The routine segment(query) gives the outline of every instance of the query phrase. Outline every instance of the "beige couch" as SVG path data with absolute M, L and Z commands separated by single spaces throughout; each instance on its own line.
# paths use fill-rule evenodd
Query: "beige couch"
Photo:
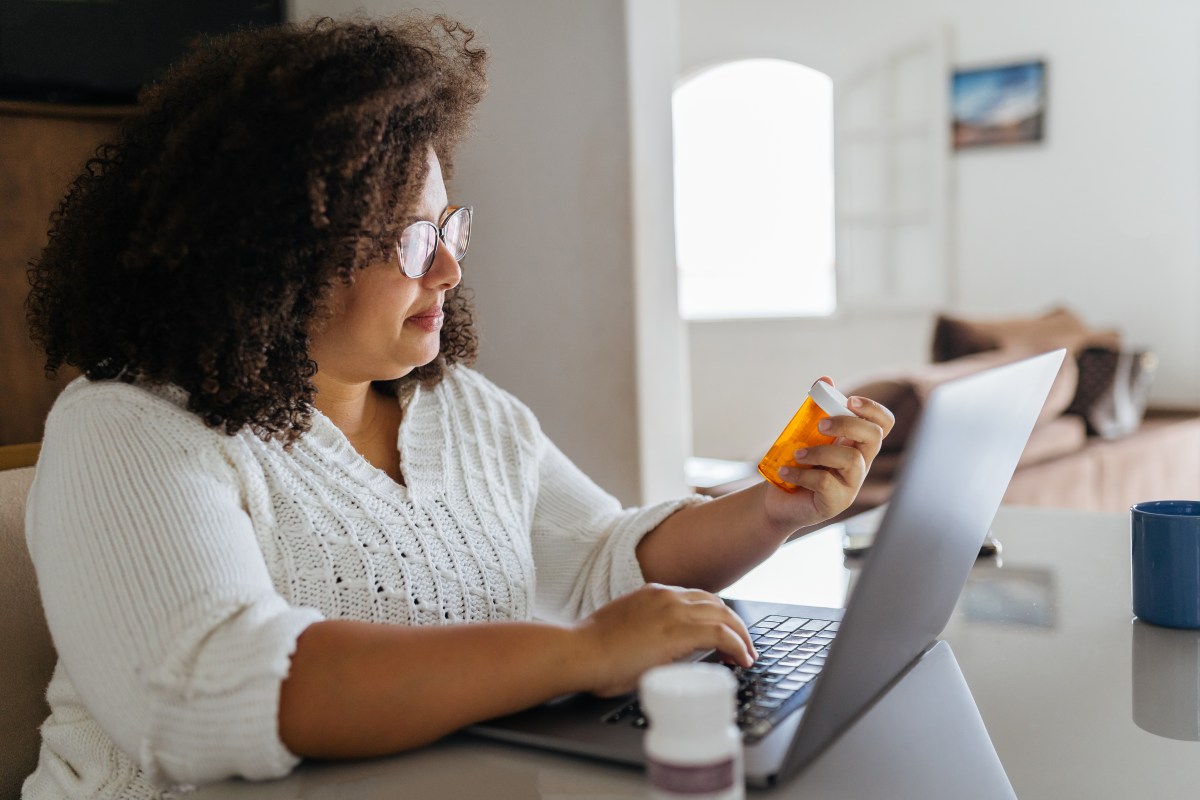
M 44 617 L 33 570 L 25 543 L 23 521 L 26 496 L 33 478 L 34 468 L 0 470 L 0 631 L 0 682 L 3 688 L 0 698 L 0 798 L 18 797 L 24 779 L 36 765 L 39 742 L 38 728 L 49 713 L 45 693 L 56 658 Z
M 1037 426 L 1002 502 L 1008 505 L 1043 506 L 1089 511 L 1125 512 L 1133 503 L 1154 499 L 1200 499 L 1200 411 L 1151 409 L 1139 429 L 1129 436 L 1112 441 L 1087 436 L 1082 420 L 1066 416 Z M 838 519 L 873 508 L 886 501 L 891 492 L 896 469 L 902 461 L 902 452 L 882 453 L 852 507 Z M 716 497 L 760 481 L 755 476 L 697 488 L 699 492 Z
M 1037 352 L 1063 347 L 1069 351 L 1004 499 L 1007 504 L 1060 507 L 1080 510 L 1121 512 L 1143 499 L 1200 499 L 1200 410 L 1151 410 L 1138 425 L 1149 380 L 1132 391 L 1112 392 L 1118 382 L 1114 366 L 1120 352 L 1134 357 L 1116 330 L 1091 328 L 1078 315 L 1063 307 L 1039 315 L 1004 319 L 970 319 L 940 315 L 934 326 L 931 364 L 856 386 L 854 392 L 886 402 L 897 414 L 897 424 L 860 495 L 857 509 L 868 508 L 886 499 L 910 429 L 929 391 L 937 384 Z M 1150 353 L 1136 355 L 1147 379 L 1152 378 L 1155 361 Z M 1121 425 L 1111 414 L 1116 396 L 1123 397 Z
M 1200 412 L 1161 410 L 1152 409 L 1138 430 L 1127 437 L 1113 441 L 1090 438 L 1078 450 L 1019 468 L 1004 499 L 1010 504 L 1061 507 L 1085 510 L 1124 512 L 1134 503 L 1154 499 L 1200 499 Z
M 1082 420 L 1066 418 L 1034 433 L 1002 501 L 1008 505 L 1042 506 L 1090 511 L 1126 512 L 1135 502 L 1156 499 L 1200 499 L 1200 412 L 1152 409 L 1136 433 L 1110 442 L 1083 434 Z M 893 472 L 886 469 L 872 471 L 849 513 L 857 513 L 883 503 L 891 493 Z M 1062 450 L 1064 442 L 1079 441 L 1075 447 Z M 1041 441 L 1054 438 L 1055 443 L 1043 449 Z
M 1089 348 L 1120 352 L 1122 338 L 1115 331 L 1090 329 L 1078 316 L 1063 308 L 1037 316 L 1011 319 L 969 320 L 942 316 L 937 320 L 932 346 L 933 362 L 916 368 L 882 374 L 849 388 L 849 393 L 870 397 L 887 405 L 896 414 L 896 423 L 849 514 L 858 513 L 887 501 L 911 431 L 931 390 L 940 383 L 1061 346 L 1069 352 L 1004 498 L 1005 504 L 1058 507 L 1088 511 L 1124 512 L 1135 502 L 1154 499 L 1200 499 L 1200 410 L 1150 410 L 1134 432 L 1109 441 L 1091 433 L 1081 413 L 1088 413 L 1103 375 L 1081 373 L 1095 360 L 1075 358 Z M 720 495 L 757 481 L 752 477 L 697 489 L 705 494 Z M 753 462 L 746 462 L 743 474 L 753 471 Z M 964 458 L 969 458 L 969 443 L 964 443 Z M 768 442 L 754 452 L 765 452 Z
M 1082 416 L 1067 412 L 1074 402 L 1079 378 L 1075 361 L 1068 356 L 1031 436 L 1004 499 L 1005 504 L 1058 507 L 1090 511 L 1126 511 L 1131 504 L 1144 500 L 1200 498 L 1200 410 L 1150 410 L 1138 428 L 1130 434 L 1110 441 L 1090 434 Z M 1027 349 L 985 351 L 879 378 L 856 387 L 851 392 L 881 400 L 896 412 L 897 421 L 852 510 L 861 511 L 886 501 L 911 429 L 929 392 L 940 383 L 1025 356 Z

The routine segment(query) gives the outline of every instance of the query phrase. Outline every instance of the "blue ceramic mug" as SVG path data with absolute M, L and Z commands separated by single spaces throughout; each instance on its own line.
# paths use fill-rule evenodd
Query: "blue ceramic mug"
M 1134 614 L 1144 622 L 1175 628 L 1200 628 L 1200 501 L 1153 501 L 1135 504 L 1131 509 L 1132 569 L 1132 601 Z

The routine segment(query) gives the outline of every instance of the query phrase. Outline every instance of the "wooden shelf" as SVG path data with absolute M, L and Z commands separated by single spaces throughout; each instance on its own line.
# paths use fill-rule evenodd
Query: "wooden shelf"
M 133 108 L 126 106 L 73 106 L 0 100 L 0 196 L 4 205 L 0 217 L 0 376 L 0 445 L 40 441 L 45 416 L 62 387 L 78 373 L 64 368 L 55 380 L 45 378 L 42 357 L 28 337 L 24 304 L 29 289 L 27 275 L 30 260 L 37 257 L 46 243 L 50 217 L 68 187 L 99 144 L 113 138 L 118 124 Z
M 55 119 L 89 120 L 102 121 L 119 121 L 128 117 L 136 110 L 137 106 L 133 105 L 80 105 L 0 99 L 0 115 L 33 117 Z

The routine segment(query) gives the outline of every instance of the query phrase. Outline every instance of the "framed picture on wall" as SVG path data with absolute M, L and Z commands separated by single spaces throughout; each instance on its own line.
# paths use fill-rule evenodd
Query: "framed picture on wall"
M 951 97 L 953 146 L 956 150 L 968 148 L 1029 143 L 1041 141 L 1044 135 L 1046 108 L 1046 65 L 1044 61 L 1037 60 L 989 67 L 956 70 L 952 76 Z

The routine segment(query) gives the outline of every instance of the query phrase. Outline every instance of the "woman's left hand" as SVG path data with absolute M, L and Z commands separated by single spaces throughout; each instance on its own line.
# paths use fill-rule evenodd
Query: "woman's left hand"
M 781 530 L 788 532 L 826 520 L 847 509 L 854 500 L 885 438 L 894 424 L 894 416 L 886 407 L 870 399 L 854 396 L 849 399 L 849 409 L 856 416 L 834 416 L 823 420 L 821 430 L 828 435 L 838 437 L 833 444 L 809 447 L 793 454 L 797 463 L 817 468 L 780 468 L 779 478 L 800 488 L 790 493 L 766 483 L 765 510 L 768 519 Z
M 828 435 L 836 437 L 832 444 L 808 448 L 796 461 L 816 468 L 780 471 L 783 480 L 800 488 L 791 494 L 766 481 L 706 502 L 686 505 L 671 514 L 641 540 L 637 547 L 638 562 L 647 581 L 700 588 L 713 592 L 722 590 L 772 554 L 786 538 L 801 528 L 819 523 L 850 507 L 895 420 L 890 410 L 866 398 L 850 397 L 849 409 L 854 415 L 829 418 Z

